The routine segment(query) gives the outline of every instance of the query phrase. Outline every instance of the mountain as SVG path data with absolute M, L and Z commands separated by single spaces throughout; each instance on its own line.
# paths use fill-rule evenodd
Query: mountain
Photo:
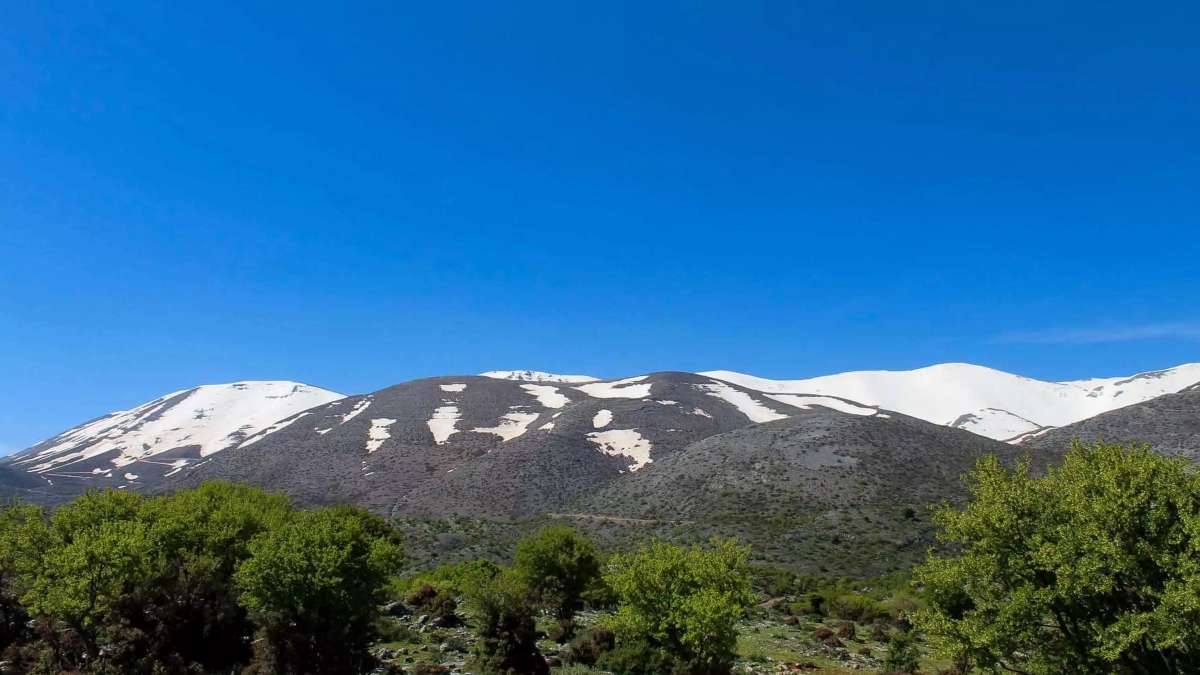
M 930 543 L 929 505 L 965 496 L 960 477 L 985 452 L 1009 461 L 1029 451 L 1040 467 L 1055 460 L 1074 435 L 1147 440 L 1173 451 L 1195 453 L 1200 366 L 1192 365 L 1128 377 L 1052 384 L 964 364 L 946 364 L 912 371 L 848 373 L 807 380 L 774 381 L 731 372 L 660 372 L 612 380 L 520 370 L 414 380 L 352 397 L 293 382 L 250 382 L 196 387 L 93 420 L 0 462 L 0 492 L 46 503 L 58 503 L 94 486 L 161 492 L 222 478 L 284 491 L 303 504 L 355 503 L 391 517 L 415 543 L 441 556 L 500 551 L 525 529 L 548 519 L 570 521 L 615 547 L 648 535 L 692 541 L 714 535 L 742 537 L 767 559 L 802 569 L 856 574 L 889 571 L 916 559 Z M 450 537 L 464 523 L 473 523 L 470 533 Z M 1024 440 L 1020 446 L 996 438 Z
M 858 371 L 800 380 L 772 380 L 729 371 L 709 371 L 702 374 L 768 394 L 771 399 L 787 403 L 791 394 L 825 394 L 899 412 L 931 422 L 964 429 L 993 439 L 1013 441 L 1051 427 L 1061 427 L 1115 409 L 1179 391 L 1200 381 L 1200 364 L 1186 364 L 1174 368 L 1129 376 L 1061 382 L 1046 382 L 969 364 L 948 363 L 907 371 Z
M 205 385 L 170 393 L 134 408 L 110 413 L 68 430 L 0 461 L 0 484 L 7 492 L 49 502 L 71 497 L 89 488 L 109 487 L 147 489 L 175 476 L 188 466 L 214 454 L 233 447 L 249 446 L 265 435 L 282 427 L 280 421 L 308 408 L 342 398 L 341 394 L 299 383 L 284 381 L 248 381 L 227 384 Z
M 560 507 L 598 485 L 628 473 L 634 473 L 697 440 L 745 426 L 798 414 L 805 408 L 801 398 L 788 405 L 768 399 L 765 395 L 708 377 L 689 373 L 665 372 L 615 380 L 568 383 L 535 375 L 533 381 L 487 376 L 451 376 L 412 381 L 361 396 L 348 397 L 304 412 L 303 423 L 280 422 L 286 425 L 254 444 L 223 453 L 188 470 L 182 481 L 188 484 L 214 478 L 242 480 L 287 492 L 313 503 L 349 501 L 394 514 L 418 515 L 520 516 Z M 877 410 L 838 400 L 835 404 L 873 415 Z M 835 400 L 822 396 L 811 403 L 828 404 Z
M 929 505 L 966 498 L 962 477 L 982 455 L 992 453 L 1011 465 L 1028 450 L 896 413 L 858 415 L 816 406 L 785 419 L 744 427 L 700 440 L 622 480 L 611 482 L 573 504 L 570 511 L 631 522 L 666 522 L 692 530 L 697 538 L 732 535 L 752 544 L 758 556 L 789 564 L 868 573 L 884 572 L 920 558 L 932 543 Z M 1034 462 L 1040 469 L 1059 456 L 1055 451 L 1032 450 Z
M 1200 385 L 1195 385 L 1180 392 L 1166 395 L 1147 401 L 1108 412 L 1086 420 L 1031 436 L 1024 440 L 1022 445 L 1031 448 L 1063 451 L 1076 439 L 1086 442 L 1101 440 L 1112 442 L 1143 442 L 1166 454 L 1178 454 L 1194 459 L 1200 456 Z
M 564 375 L 532 370 L 504 370 L 481 373 L 480 376 L 501 379 L 534 382 L 581 383 L 597 382 L 599 378 L 583 375 Z

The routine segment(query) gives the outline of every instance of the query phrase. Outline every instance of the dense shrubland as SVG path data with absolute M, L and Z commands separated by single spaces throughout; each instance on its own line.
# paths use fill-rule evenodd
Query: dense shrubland
M 754 558 L 749 548 L 724 539 L 686 546 L 654 540 L 619 551 L 603 550 L 579 531 L 558 524 L 530 533 L 502 556 L 406 569 L 398 530 L 376 516 L 348 507 L 297 509 L 281 496 L 238 485 L 214 483 L 168 496 L 148 498 L 116 491 L 86 495 L 52 513 L 17 503 L 0 511 L 0 673 L 380 673 L 407 673 L 685 675 L 798 672 L 1158 674 L 1200 672 L 1200 479 L 1190 462 L 1153 455 L 1146 448 L 1099 445 L 1073 448 L 1061 465 L 1042 475 L 984 458 L 969 478 L 973 498 L 964 508 L 944 507 L 936 517 L 943 542 L 916 571 L 869 579 L 805 575 Z

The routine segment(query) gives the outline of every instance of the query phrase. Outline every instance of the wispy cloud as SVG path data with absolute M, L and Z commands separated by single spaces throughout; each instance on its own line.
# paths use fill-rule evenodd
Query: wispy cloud
M 995 338 L 995 342 L 1019 344 L 1090 344 L 1159 339 L 1190 340 L 1200 341 L 1200 322 L 1173 322 L 1164 323 L 1118 326 L 1088 329 L 1062 329 L 1028 332 L 1012 332 L 999 335 Z

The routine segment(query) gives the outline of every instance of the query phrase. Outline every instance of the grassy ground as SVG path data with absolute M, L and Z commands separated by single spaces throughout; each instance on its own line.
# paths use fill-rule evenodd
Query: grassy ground
M 831 675 L 854 673 L 882 673 L 887 652 L 886 629 L 867 625 L 812 616 L 786 618 L 781 612 L 759 608 L 739 625 L 738 658 L 734 672 L 743 675 L 764 675 L 780 673 L 809 673 Z M 464 663 L 475 641 L 470 613 L 462 613 L 465 624 L 451 628 L 437 627 L 420 620 L 419 612 L 411 616 L 385 619 L 390 639 L 372 648 L 394 667 L 392 673 L 465 673 Z M 921 673 L 935 673 L 948 665 L 923 650 Z M 603 672 L 581 666 L 562 665 L 551 671 L 560 675 L 580 675 Z M 544 654 L 551 659 L 556 659 L 564 647 L 543 638 L 538 644 Z M 604 613 L 586 612 L 577 618 L 583 628 L 603 620 Z M 548 632 L 552 624 L 548 618 L 538 623 L 543 632 Z M 833 632 L 834 642 L 822 637 L 826 630 Z

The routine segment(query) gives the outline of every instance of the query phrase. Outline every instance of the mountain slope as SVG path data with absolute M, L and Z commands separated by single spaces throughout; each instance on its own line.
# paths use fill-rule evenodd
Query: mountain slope
M 1200 364 L 1186 364 L 1174 368 L 1131 376 L 1062 382 L 1046 382 L 974 365 L 949 363 L 908 371 L 858 371 L 800 380 L 771 380 L 729 371 L 710 371 L 701 374 L 731 382 L 781 399 L 792 393 L 831 395 L 899 412 L 938 424 L 949 425 L 999 440 L 1009 440 L 1050 427 L 1064 426 L 1111 410 L 1179 391 L 1200 381 Z
M 116 487 L 147 488 L 181 472 L 185 467 L 229 448 L 252 443 L 279 427 L 279 421 L 303 410 L 341 398 L 341 394 L 299 383 L 284 381 L 251 381 L 216 385 L 204 385 L 166 395 L 132 409 L 114 412 L 73 428 L 0 461 L 7 479 L 2 482 L 24 490 L 41 490 L 50 498 L 60 494 L 69 496 L 89 488 Z
M 1147 442 L 1160 452 L 1171 454 L 1180 454 L 1194 459 L 1200 456 L 1200 385 L 1195 385 L 1177 393 L 1169 394 L 1141 403 L 1105 413 L 1077 423 L 1029 437 L 1021 444 L 1026 447 L 1062 451 L 1076 439 L 1086 442 L 1101 440 L 1112 442 Z
M 601 483 L 639 470 L 698 440 L 733 429 L 802 412 L 802 405 L 833 404 L 834 399 L 797 399 L 791 404 L 773 401 L 763 395 L 697 374 L 667 372 L 609 381 L 570 383 L 473 376 L 456 376 L 416 380 L 362 396 L 346 398 L 306 412 L 302 423 L 292 423 L 255 444 L 216 457 L 186 472 L 186 484 L 215 477 L 242 480 L 285 491 L 310 502 L 351 501 L 393 514 L 499 516 L 526 515 L 561 506 Z M 861 408 L 863 414 L 875 414 L 875 409 Z
M 920 557 L 931 543 L 928 506 L 946 500 L 956 501 L 967 496 L 961 478 L 983 454 L 992 453 L 1011 464 L 1027 450 L 899 414 L 858 415 L 816 408 L 785 419 L 742 428 L 703 439 L 627 478 L 609 484 L 573 505 L 574 512 L 638 522 L 668 521 L 702 536 L 736 536 L 753 544 L 759 556 L 812 570 L 825 563 L 830 571 L 872 573 L 892 570 Z M 1056 458 L 1057 452 L 1034 449 L 1032 458 L 1039 467 Z

